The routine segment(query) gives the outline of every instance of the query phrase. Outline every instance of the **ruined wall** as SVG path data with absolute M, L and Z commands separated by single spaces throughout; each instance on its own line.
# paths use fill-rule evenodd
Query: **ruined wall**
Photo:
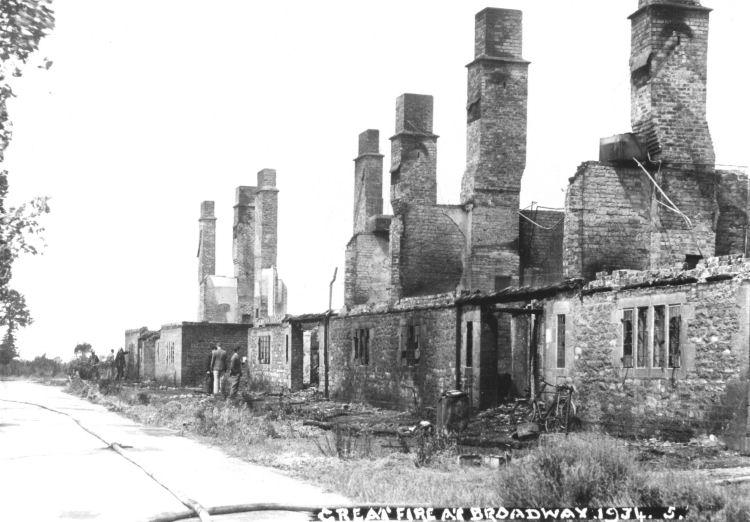
M 461 280 L 464 264 L 466 215 L 461 207 L 445 205 L 436 206 L 412 205 L 407 208 L 401 217 L 402 225 L 396 229 L 391 228 L 391 272 L 397 271 L 400 293 L 397 297 L 406 297 L 435 294 L 455 291 Z M 392 248 L 398 244 L 398 248 Z
M 155 378 L 155 351 L 156 343 L 159 339 L 159 331 L 151 331 L 141 338 L 139 365 L 139 377 L 142 382 L 156 379 Z
M 650 0 L 639 2 L 639 8 L 631 17 L 631 115 L 632 127 L 640 142 L 646 146 L 654 160 L 696 168 L 713 168 L 714 152 L 706 117 L 706 83 L 709 9 L 700 6 L 698 1 L 678 2 Z
M 718 178 L 717 191 L 717 198 L 719 213 L 716 230 L 716 255 L 745 254 L 747 247 L 748 235 L 748 211 L 750 207 L 750 185 L 747 174 L 739 171 L 715 171 Z
M 154 379 L 167 385 L 178 386 L 183 385 L 183 368 L 181 356 L 182 352 L 182 325 L 178 323 L 176 324 L 163 325 L 160 330 L 160 336 L 155 345 L 154 372 Z
M 248 368 L 251 380 L 262 382 L 266 382 L 272 386 L 287 389 L 291 387 L 292 339 L 293 334 L 291 326 L 287 323 L 283 323 L 251 328 L 248 333 L 248 345 L 249 349 Z M 268 364 L 261 362 L 259 356 L 260 339 L 268 338 L 270 345 L 270 358 Z M 286 358 L 286 348 L 287 338 L 289 339 L 290 355 L 289 362 Z
M 247 356 L 247 335 L 250 325 L 246 324 L 195 323 L 187 322 L 182 324 L 182 385 L 200 386 L 204 384 L 211 351 L 210 343 L 218 343 L 227 353 L 227 365 L 236 347 L 240 347 L 240 356 Z
M 744 281 L 750 270 L 750 263 L 738 258 L 713 258 L 697 269 L 681 273 L 673 269 L 664 269 L 657 272 L 618 272 L 593 282 L 582 299 L 578 296 L 550 301 L 545 308 L 549 331 L 557 314 L 566 314 L 567 368 L 556 369 L 555 334 L 548 334 L 544 360 L 546 378 L 551 382 L 571 380 L 576 386 L 581 413 L 586 420 L 600 424 L 614 432 L 649 436 L 657 432 L 686 440 L 698 433 L 723 435 L 734 448 L 747 447 L 748 409 L 748 341 L 750 321 L 750 286 Z M 679 316 L 680 362 L 678 369 L 654 360 L 654 306 L 679 305 Z M 645 363 L 643 368 L 628 368 L 623 359 L 623 310 L 640 308 L 647 309 Z M 655 278 L 663 282 L 658 285 L 652 284 Z M 686 284 L 678 284 L 680 277 Z
M 335 317 L 331 319 L 329 356 L 330 360 L 329 381 L 332 396 L 345 400 L 358 400 L 381 406 L 410 409 L 415 407 L 415 392 L 417 402 L 423 407 L 435 406 L 441 392 L 455 387 L 456 349 L 456 310 L 451 304 L 453 297 L 443 298 L 433 296 L 425 299 L 404 300 L 389 311 Z M 419 331 L 421 336 L 418 362 L 403 357 L 409 325 Z M 354 359 L 353 348 L 354 338 L 361 329 L 367 331 L 369 338 L 369 357 L 366 365 L 361 359 Z M 443 302 L 443 308 L 421 308 L 428 305 L 435 306 Z M 321 363 L 321 381 L 324 374 Z
M 560 282 L 563 278 L 563 253 L 564 212 L 534 209 L 536 210 L 522 210 L 522 214 L 542 226 L 537 226 L 528 220 L 519 216 L 519 247 L 521 271 L 521 286 L 542 286 Z
M 658 174 L 654 169 L 652 175 L 674 204 L 691 220 L 692 231 L 682 217 L 660 204 L 664 199 L 640 169 L 593 162 L 582 163 L 570 184 L 566 196 L 565 230 L 563 244 L 563 264 L 566 277 L 581 277 L 592 279 L 598 271 L 617 269 L 633 269 L 642 270 L 683 263 L 687 255 L 713 256 L 715 243 L 714 220 L 718 210 L 715 197 L 715 178 L 713 174 L 663 168 Z
M 126 330 L 124 348 L 128 352 L 126 355 L 127 366 L 126 371 L 126 378 L 128 379 L 144 381 L 154 379 L 154 373 L 155 343 L 159 336 L 159 332 L 151 331 L 146 327 L 142 327 L 138 329 L 132 329 Z
M 142 334 L 147 331 L 147 328 L 143 327 L 140 329 L 134 329 L 126 330 L 125 335 L 125 339 L 123 349 L 127 352 L 126 357 L 126 366 L 125 375 L 126 379 L 133 380 L 139 379 L 139 353 L 140 339 Z
M 345 305 L 350 306 L 388 300 L 391 281 L 389 239 L 387 234 L 360 233 L 352 237 L 346 248 L 345 271 Z
M 200 295 L 201 299 L 200 303 L 199 320 L 208 322 L 227 323 L 238 322 L 240 319 L 239 315 L 237 279 L 218 276 L 207 276 L 202 282 L 200 286 Z

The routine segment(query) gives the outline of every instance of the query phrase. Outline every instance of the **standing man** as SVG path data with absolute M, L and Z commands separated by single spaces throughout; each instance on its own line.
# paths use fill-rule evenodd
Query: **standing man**
M 235 347 L 234 352 L 230 360 L 229 380 L 231 385 L 230 390 L 230 398 L 236 397 L 239 388 L 241 373 L 241 359 L 239 355 L 240 347 Z
M 108 354 L 105 360 L 105 364 L 106 378 L 110 380 L 114 380 L 114 366 L 115 356 L 114 351 L 115 350 L 111 349 L 110 354 Z
M 116 376 L 116 380 L 122 380 L 124 377 L 124 370 L 126 365 L 126 361 L 125 354 L 128 353 L 123 350 L 124 349 L 120 347 L 115 357 Z
M 213 357 L 213 353 L 217 346 L 213 343 L 210 343 L 209 348 L 209 354 L 206 361 L 206 393 L 210 395 L 213 393 L 213 372 L 212 367 Z
M 222 349 L 220 345 L 217 342 L 216 348 L 212 353 L 211 367 L 213 372 L 213 391 L 214 395 L 220 394 L 221 386 L 221 379 L 227 367 L 227 356 L 226 351 Z

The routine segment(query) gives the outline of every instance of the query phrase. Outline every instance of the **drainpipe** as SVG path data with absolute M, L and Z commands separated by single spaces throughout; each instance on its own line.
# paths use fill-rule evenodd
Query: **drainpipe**
M 332 287 L 336 279 L 337 271 L 337 267 L 335 267 L 333 277 L 329 285 L 329 306 L 325 315 L 324 328 L 324 360 L 325 364 L 324 393 L 325 398 L 329 399 L 329 359 L 328 355 L 329 339 L 329 327 L 330 317 L 332 313 Z

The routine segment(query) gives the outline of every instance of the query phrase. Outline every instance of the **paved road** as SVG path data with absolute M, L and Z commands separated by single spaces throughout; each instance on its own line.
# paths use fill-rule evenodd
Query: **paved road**
M 119 455 L 100 439 L 126 447 L 123 453 L 180 496 L 191 498 L 204 507 L 262 502 L 307 505 L 341 505 L 349 503 L 346 499 L 282 475 L 272 470 L 229 457 L 218 449 L 204 446 L 167 429 L 144 427 L 99 406 L 66 394 L 59 388 L 21 381 L 0 381 L 0 519 L 5 520 L 128 520 L 146 520 L 160 513 L 186 511 L 186 507 L 136 465 Z M 98 436 L 86 432 L 70 417 L 34 406 L 11 401 L 21 401 L 39 404 L 68 414 Z M 265 515 L 254 514 L 251 520 L 280 519 L 279 513 Z M 307 520 L 307 514 L 282 514 L 293 520 Z

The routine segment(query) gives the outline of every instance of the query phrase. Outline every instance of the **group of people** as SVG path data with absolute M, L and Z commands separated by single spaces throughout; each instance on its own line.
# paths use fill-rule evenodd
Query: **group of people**
M 96 377 L 100 379 L 100 367 L 104 367 L 104 378 L 112 380 L 123 380 L 125 377 L 125 369 L 127 365 L 125 355 L 130 353 L 120 348 L 116 354 L 113 349 L 110 352 L 102 365 L 99 358 L 92 349 L 89 360 L 93 367 Z
M 229 373 L 228 379 L 230 384 L 230 390 L 229 397 L 234 398 L 238 394 L 241 375 L 241 367 L 242 361 L 239 354 L 240 348 L 235 346 L 234 351 L 227 364 L 227 352 L 217 343 L 210 343 L 211 354 L 208 360 L 206 387 L 207 393 L 215 395 L 222 393 L 222 381 L 228 369 Z

